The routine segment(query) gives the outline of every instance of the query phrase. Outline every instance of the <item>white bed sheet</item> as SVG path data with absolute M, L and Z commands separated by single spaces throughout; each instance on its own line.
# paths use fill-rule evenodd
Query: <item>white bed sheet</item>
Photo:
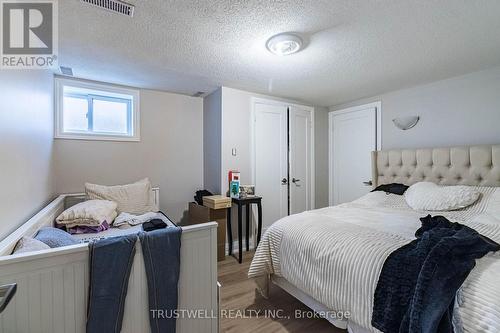
M 374 292 L 385 260 L 393 251 L 413 240 L 415 231 L 420 227 L 419 218 L 432 212 L 413 211 L 405 204 L 403 196 L 387 195 L 382 192 L 373 192 L 351 203 L 302 213 L 284 218 L 272 225 L 264 235 L 255 255 L 249 271 L 249 277 L 260 277 L 275 273 L 329 308 L 336 311 L 349 311 L 351 315 L 350 321 L 357 325 L 370 331 L 377 332 L 371 325 Z M 460 324 L 458 329 L 467 332 L 487 332 L 500 332 L 500 289 L 498 283 L 500 272 L 500 255 L 491 254 L 480 260 L 458 293 L 455 317 Z M 496 241 L 500 243 L 500 221 L 494 217 L 500 217 L 500 191 L 495 188 L 478 188 L 483 193 L 480 201 L 467 209 L 439 214 L 468 225 Z

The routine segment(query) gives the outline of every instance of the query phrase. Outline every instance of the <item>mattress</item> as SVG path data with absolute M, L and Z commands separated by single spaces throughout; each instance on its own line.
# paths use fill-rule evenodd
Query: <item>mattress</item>
M 392 252 L 415 239 L 414 233 L 420 226 L 419 218 L 431 212 L 414 211 L 407 206 L 403 196 L 373 192 L 353 202 L 285 217 L 274 224 L 266 231 L 257 249 L 249 271 L 249 277 L 263 277 L 273 274 L 278 275 L 328 308 L 337 311 L 348 311 L 351 315 L 349 321 L 369 331 L 378 332 L 371 324 L 374 292 L 385 260 Z M 495 276 L 500 276 L 500 254 L 490 254 L 477 261 L 477 265 L 458 292 L 455 316 L 459 332 L 494 332 L 500 332 L 500 289 Z M 493 216 L 500 216 L 500 191 L 496 188 L 478 187 L 482 195 L 477 203 L 463 210 L 440 213 L 453 221 L 464 223 L 500 243 L 500 221 Z

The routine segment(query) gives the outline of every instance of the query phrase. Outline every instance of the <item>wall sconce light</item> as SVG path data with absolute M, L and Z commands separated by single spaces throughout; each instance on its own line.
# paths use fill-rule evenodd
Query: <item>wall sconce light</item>
M 396 127 L 402 130 L 407 130 L 413 128 L 419 121 L 420 117 L 418 116 L 409 116 L 405 117 L 399 117 L 392 120 Z

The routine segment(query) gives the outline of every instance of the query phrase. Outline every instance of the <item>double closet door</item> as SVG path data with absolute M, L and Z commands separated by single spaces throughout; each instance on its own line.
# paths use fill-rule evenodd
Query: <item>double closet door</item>
M 281 104 L 276 102 L 259 100 L 254 102 L 253 107 L 253 174 L 256 193 L 263 197 L 263 230 L 267 229 L 270 225 L 285 216 L 302 212 L 313 208 L 313 141 L 313 128 L 312 124 L 313 114 L 312 108 L 293 105 Z

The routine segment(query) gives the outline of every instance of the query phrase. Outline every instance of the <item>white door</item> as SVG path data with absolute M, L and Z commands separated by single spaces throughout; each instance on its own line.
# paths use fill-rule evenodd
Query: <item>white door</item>
M 289 107 L 289 140 L 290 144 L 289 148 L 290 154 L 290 214 L 296 214 L 311 209 L 311 169 L 312 165 L 311 160 L 312 154 L 311 150 L 312 130 L 312 116 L 310 111 L 301 109 L 297 107 Z
M 380 103 L 375 103 L 367 105 L 339 111 L 331 112 L 329 116 L 330 120 L 330 177 L 331 181 L 330 186 L 330 205 L 336 205 L 354 200 L 369 192 L 371 188 L 367 182 L 370 182 L 372 177 L 371 170 L 371 152 L 377 150 L 380 140 L 378 127 L 380 127 Z
M 288 191 L 287 176 L 288 172 L 287 159 L 287 106 L 272 104 L 254 103 L 254 170 L 255 190 L 257 195 L 262 196 L 263 216 L 262 230 L 264 231 L 273 223 L 283 217 L 288 215 Z

